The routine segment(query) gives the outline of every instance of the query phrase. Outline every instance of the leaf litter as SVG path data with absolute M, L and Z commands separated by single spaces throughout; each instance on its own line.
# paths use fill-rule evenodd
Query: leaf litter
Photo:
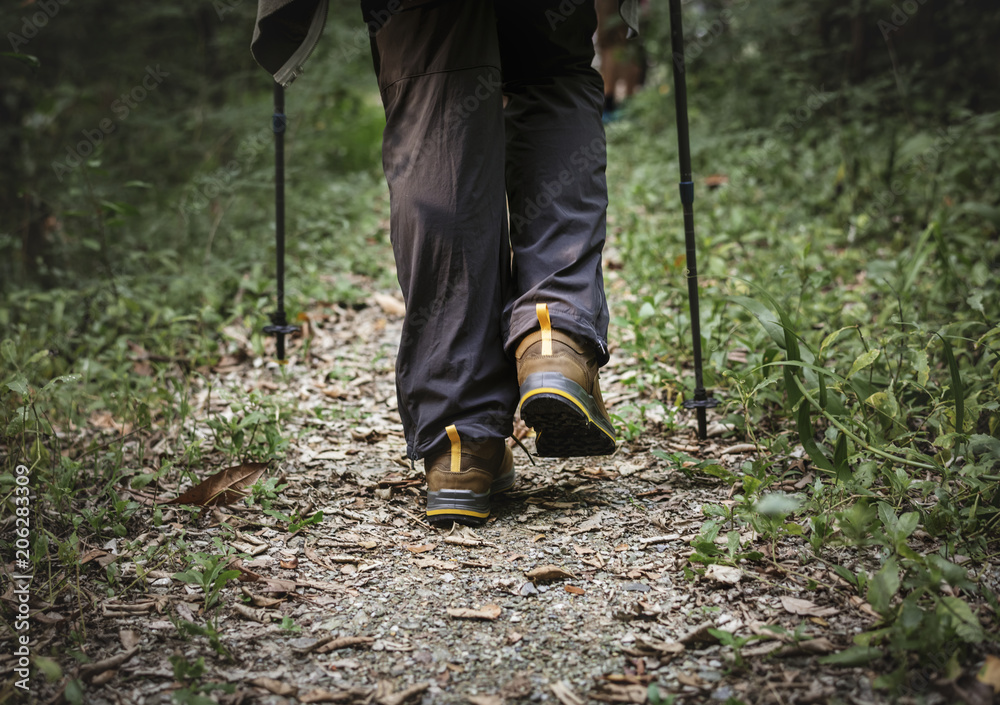
M 80 589 L 57 606 L 72 624 L 36 621 L 38 644 L 70 647 L 69 634 L 85 626 L 85 667 L 57 654 L 53 680 L 39 683 L 40 697 L 57 702 L 73 677 L 83 677 L 87 703 L 167 703 L 179 686 L 170 657 L 205 664 L 201 682 L 233 684 L 234 694 L 212 696 L 225 703 L 337 702 L 355 704 L 557 702 L 646 703 L 651 686 L 686 703 L 733 699 L 763 703 L 888 702 L 865 667 L 836 668 L 820 664 L 817 656 L 841 649 L 877 621 L 870 605 L 840 589 L 841 579 L 823 565 L 800 560 L 808 553 L 801 538 L 787 537 L 772 548 L 753 534 L 743 538 L 766 558 L 702 565 L 690 560 L 704 519 L 702 506 L 728 502 L 733 488 L 724 482 L 689 473 L 694 460 L 710 459 L 733 468 L 757 447 L 725 440 L 727 425 L 713 418 L 709 441 L 699 442 L 689 430 L 647 435 L 621 445 L 614 457 L 530 462 L 517 450 L 518 482 L 483 528 L 434 529 L 423 521 L 422 472 L 405 460 L 391 365 L 400 328 L 398 300 L 383 294 L 358 309 L 323 304 L 308 312 L 310 340 L 292 339 L 287 366 L 254 358 L 247 334 L 208 377 L 191 379 L 193 428 L 167 429 L 155 447 L 165 460 L 180 453 L 183 437 L 201 438 L 205 465 L 224 466 L 227 458 L 212 448 L 208 418 L 226 412 L 226 401 L 256 390 L 284 399 L 297 410 L 281 426 L 289 448 L 278 466 L 288 487 L 272 499 L 270 515 L 242 502 L 269 467 L 264 461 L 233 464 L 159 506 L 161 518 L 101 547 L 83 547 Z M 196 554 L 224 555 L 223 566 L 239 576 L 219 589 L 219 607 L 207 608 L 204 590 L 171 577 Z M 950 694 L 1000 690 L 1000 666 L 992 656 L 970 680 L 955 682 Z M 154 567 L 141 558 L 144 548 L 176 545 L 184 540 Z M 610 380 L 607 399 L 631 400 L 635 394 Z M 110 597 L 106 571 L 111 564 L 124 580 Z M 290 530 L 292 521 L 322 511 L 322 520 Z M 152 513 L 149 493 L 122 488 L 123 496 L 134 495 Z M 748 640 L 738 654 L 719 634 Z M 609 370 L 625 370 L 630 362 L 615 352 Z M 669 453 L 687 454 L 686 466 L 662 460 Z M 213 507 L 213 514 L 191 514 L 185 505 Z M 93 434 L 105 433 L 109 421 L 95 418 Z M 39 600 L 37 615 L 60 613 Z M 194 636 L 179 629 L 185 621 L 196 626 Z M 226 654 L 212 646 L 211 626 Z M 520 437 L 532 448 L 532 437 L 521 427 Z

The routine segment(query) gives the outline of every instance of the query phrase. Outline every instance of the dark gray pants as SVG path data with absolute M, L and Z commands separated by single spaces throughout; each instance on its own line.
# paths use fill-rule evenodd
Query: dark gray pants
M 592 343 L 602 365 L 607 361 L 608 314 L 601 265 L 607 201 L 605 140 L 602 122 L 603 88 L 599 74 L 591 67 L 596 18 L 591 0 L 439 0 L 407 2 L 362 2 L 372 37 L 373 58 L 387 120 L 383 141 L 383 165 L 390 192 L 391 238 L 406 310 L 396 368 L 399 405 L 410 457 L 420 458 L 447 450 L 446 425 L 455 424 L 462 437 L 473 439 L 510 436 L 518 394 L 513 356 L 519 340 L 538 326 L 534 304 L 547 302 L 553 327 Z

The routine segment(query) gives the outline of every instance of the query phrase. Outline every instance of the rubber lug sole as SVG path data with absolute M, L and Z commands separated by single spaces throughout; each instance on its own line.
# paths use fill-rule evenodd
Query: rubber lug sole
M 616 441 L 613 427 L 600 411 L 594 398 L 578 384 L 561 374 L 553 372 L 541 372 L 528 375 L 521 387 L 520 415 L 523 421 L 536 432 L 536 448 L 538 456 L 549 457 L 575 457 L 609 455 L 616 449 Z
M 512 488 L 516 479 L 516 472 L 512 470 L 507 474 L 502 476 L 493 481 L 489 492 L 477 493 L 470 490 L 452 490 L 446 489 L 435 492 L 428 491 L 427 498 L 426 517 L 430 523 L 448 523 L 455 522 L 470 526 L 482 526 L 490 516 L 491 497 L 502 493 Z

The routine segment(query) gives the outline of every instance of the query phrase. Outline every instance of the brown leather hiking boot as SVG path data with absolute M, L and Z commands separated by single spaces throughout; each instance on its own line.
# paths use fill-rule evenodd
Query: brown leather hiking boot
M 456 522 L 472 526 L 478 526 L 484 523 L 490 514 L 490 497 L 507 490 L 515 484 L 515 474 L 511 450 L 503 439 L 493 438 L 477 443 L 462 441 L 455 426 L 451 425 L 446 428 L 452 448 L 447 452 L 432 458 L 424 458 L 427 484 L 427 500 L 426 515 L 430 522 Z
M 615 449 L 615 432 L 600 393 L 597 355 L 566 334 L 552 329 L 546 304 L 536 304 L 541 329 L 524 337 L 515 353 L 520 391 L 520 412 L 522 420 L 536 431 L 536 448 L 539 455 L 550 457 L 572 457 L 611 454 Z

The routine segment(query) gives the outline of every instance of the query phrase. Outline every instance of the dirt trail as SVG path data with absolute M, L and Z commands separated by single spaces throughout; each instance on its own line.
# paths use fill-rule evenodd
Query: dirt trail
M 93 562 L 83 568 L 86 655 L 93 661 L 134 652 L 125 662 L 83 670 L 86 703 L 167 703 L 179 686 L 169 657 L 180 654 L 192 665 L 204 656 L 205 673 L 187 680 L 188 689 L 215 682 L 235 684 L 235 694 L 213 693 L 218 702 L 463 703 L 646 703 L 649 682 L 687 703 L 739 700 L 749 703 L 877 702 L 865 670 L 818 667 L 816 656 L 842 646 L 872 618 L 836 587 L 836 578 L 819 563 L 802 564 L 807 551 L 800 540 L 783 540 L 772 558 L 768 543 L 743 535 L 767 560 L 708 570 L 686 560 L 703 521 L 702 504 L 727 502 L 730 486 L 683 472 L 686 464 L 709 458 L 734 467 L 753 455 L 748 447 L 714 439 L 698 444 L 692 432 L 667 437 L 651 432 L 606 458 L 531 464 L 521 450 L 514 451 L 520 480 L 485 527 L 434 529 L 422 521 L 422 468 L 405 462 L 392 376 L 400 307 L 382 295 L 359 310 L 325 307 L 310 311 L 308 359 L 298 341 L 284 370 L 258 361 L 231 362 L 212 373 L 212 387 L 194 395 L 198 419 L 225 412 L 229 400 L 252 389 L 290 397 L 300 413 L 283 429 L 292 446 L 277 471 L 289 485 L 273 508 L 303 516 L 322 510 L 323 521 L 291 534 L 259 511 L 241 506 L 209 509 L 196 521 L 184 510 L 165 508 L 161 527 L 146 522 L 142 542 L 163 542 L 184 532 L 188 552 L 218 553 L 221 544 L 243 553 L 244 581 L 232 581 L 221 593 L 217 628 L 231 661 L 215 653 L 208 637 L 179 634 L 179 620 L 205 625 L 204 594 L 171 575 L 187 566 L 187 555 L 149 575 L 127 596 L 106 599 L 92 578 L 104 571 Z M 707 627 L 742 636 L 771 635 L 743 646 L 741 666 Z M 628 362 L 615 357 L 608 369 L 606 395 L 612 408 L 631 393 L 613 381 Z M 53 623 L 41 644 L 60 644 L 70 630 Z M 79 607 L 75 595 L 51 610 L 70 617 Z M 135 565 L 120 555 L 122 577 L 135 580 Z M 52 698 L 62 683 L 44 686 L 41 700 Z M 68 655 L 60 663 L 68 675 L 78 671 Z M 788 634 L 779 638 L 763 626 L 780 624 Z M 102 548 L 113 554 L 125 541 L 111 542 Z

